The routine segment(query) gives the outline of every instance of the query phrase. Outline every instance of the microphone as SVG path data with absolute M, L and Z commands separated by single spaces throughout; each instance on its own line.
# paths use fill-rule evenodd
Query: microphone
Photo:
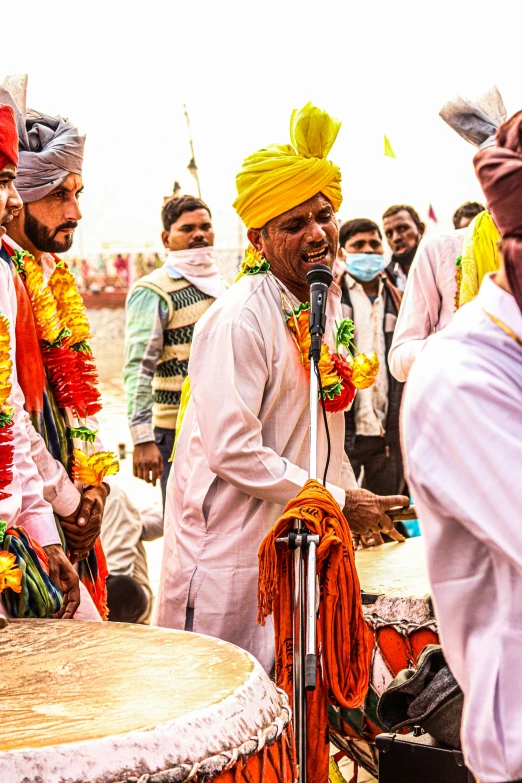
M 317 264 L 306 275 L 307 282 L 310 287 L 310 306 L 309 327 L 311 338 L 311 344 L 308 357 L 318 363 L 320 359 L 322 340 L 325 331 L 326 319 L 326 307 L 328 291 L 329 287 L 333 280 L 333 276 L 331 271 L 325 264 Z

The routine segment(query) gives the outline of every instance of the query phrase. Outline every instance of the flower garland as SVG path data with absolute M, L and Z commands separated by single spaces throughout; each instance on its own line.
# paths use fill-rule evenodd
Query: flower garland
M 9 322 L 5 315 L 0 313 L 0 500 L 7 498 L 11 495 L 3 490 L 12 482 L 13 476 L 14 449 L 13 442 L 13 421 L 14 411 L 9 402 L 12 389 L 11 377 L 12 371 L 12 362 L 10 354 L 10 339 Z
M 345 411 L 353 400 L 357 389 L 365 389 L 373 384 L 379 370 L 379 360 L 375 352 L 366 355 L 359 352 L 353 341 L 354 324 L 349 318 L 335 324 L 335 352 L 331 352 L 327 344 L 323 342 L 318 366 L 323 390 L 325 409 L 330 412 Z M 288 314 L 283 304 L 287 324 L 300 354 L 301 361 L 307 372 L 310 372 L 309 352 L 311 341 L 309 327 L 310 303 L 301 303 Z M 252 275 L 270 272 L 270 264 L 250 245 L 247 250 L 237 279 L 248 274 Z M 349 355 L 345 359 L 341 354 L 341 345 Z
M 85 443 L 85 452 L 75 448 L 72 474 L 74 479 L 93 486 L 101 485 L 105 476 L 118 472 L 117 456 L 111 452 L 88 453 L 88 444 L 94 442 L 97 432 L 88 428 L 86 419 L 101 410 L 101 397 L 97 387 L 98 377 L 91 350 L 87 340 L 91 337 L 90 328 L 83 303 L 72 274 L 62 260 L 58 262 L 47 284 L 42 269 L 33 256 L 25 251 L 15 251 L 13 260 L 25 284 L 33 309 L 38 337 L 42 348 L 42 357 L 58 408 L 71 410 L 77 422 L 69 427 L 70 436 Z
M 9 588 L 19 594 L 22 590 L 22 581 L 23 575 L 21 570 L 18 566 L 17 559 L 15 555 L 3 549 L 0 553 L 0 593 Z M 0 525 L 7 527 L 6 523 L 0 521 Z

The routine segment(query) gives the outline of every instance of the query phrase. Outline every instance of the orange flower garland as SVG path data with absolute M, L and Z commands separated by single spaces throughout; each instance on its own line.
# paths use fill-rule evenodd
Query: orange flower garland
M 12 362 L 10 354 L 10 341 L 9 320 L 0 312 L 0 500 L 7 498 L 11 494 L 4 491 L 7 486 L 13 481 L 13 461 L 14 457 L 13 434 L 13 417 L 14 411 L 9 402 L 12 389 L 11 377 L 12 371 Z
M 86 452 L 95 434 L 87 428 L 85 419 L 101 410 L 101 397 L 97 387 L 98 377 L 91 350 L 86 340 L 91 336 L 90 327 L 83 302 L 77 288 L 73 275 L 62 261 L 58 262 L 47 284 L 40 266 L 31 255 L 24 251 L 15 251 L 14 262 L 23 279 L 32 304 L 44 363 L 54 395 L 57 407 L 70 409 L 78 420 L 77 425 L 70 428 L 77 438 L 85 441 Z M 74 479 L 93 486 L 101 484 L 104 477 L 119 472 L 117 456 L 110 452 L 86 453 L 74 448 L 74 459 L 72 473 Z
M 331 353 L 327 345 L 323 342 L 319 364 L 319 369 L 325 402 L 325 410 L 332 412 L 346 410 L 354 398 L 356 389 L 366 389 L 373 384 L 379 369 L 379 361 L 377 355 L 373 353 L 367 355 L 358 353 L 354 359 L 350 352 L 350 348 L 357 350 L 353 343 L 353 322 L 349 319 L 344 319 L 340 324 L 336 324 L 336 353 Z M 310 369 L 309 351 L 311 340 L 309 329 L 310 305 L 301 303 L 298 308 L 293 309 L 291 314 L 287 319 L 287 324 L 299 350 L 302 364 L 309 373 Z M 344 359 L 339 352 L 339 345 L 344 345 L 349 354 L 348 359 Z
M 379 370 L 379 360 L 374 352 L 366 355 L 359 352 L 353 342 L 354 325 L 350 319 L 345 319 L 336 325 L 335 341 L 336 351 L 332 354 L 326 343 L 322 344 L 320 359 L 318 365 L 326 410 L 332 412 L 346 410 L 353 400 L 357 388 L 364 389 L 372 385 Z M 310 303 L 302 303 L 296 308 L 291 308 L 291 314 L 286 316 L 286 321 L 300 354 L 301 361 L 307 372 L 310 372 L 309 352 L 311 341 L 309 327 Z M 246 250 L 236 281 L 245 275 L 256 275 L 262 273 L 270 273 L 270 266 L 266 259 L 250 244 Z M 348 354 L 348 359 L 343 358 L 340 353 L 340 346 L 344 347 Z M 285 307 L 285 295 L 281 289 L 283 312 L 289 312 Z M 355 350 L 356 356 L 352 356 L 351 350 Z

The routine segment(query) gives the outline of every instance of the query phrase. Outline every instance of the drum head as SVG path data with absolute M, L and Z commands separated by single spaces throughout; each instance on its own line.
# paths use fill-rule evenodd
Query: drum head
M 85 781 L 111 783 L 130 776 L 153 772 L 181 763 L 194 763 L 220 751 L 236 748 L 275 721 L 282 711 L 281 695 L 253 657 L 231 644 L 195 634 L 136 625 L 44 620 L 11 621 L 0 633 L 3 665 L 0 672 L 2 696 L 0 750 L 0 781 L 44 780 L 48 783 Z

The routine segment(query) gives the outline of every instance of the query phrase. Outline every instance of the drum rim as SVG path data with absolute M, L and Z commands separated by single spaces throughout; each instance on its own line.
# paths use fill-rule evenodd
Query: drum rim
M 203 636 L 206 640 L 238 650 L 248 659 L 252 667 L 243 683 L 221 700 L 171 719 L 123 732 L 105 735 L 97 738 L 37 746 L 19 747 L 0 751 L 0 780 L 8 780 L 12 783 L 19 783 L 23 780 L 42 779 L 49 783 L 77 783 L 86 780 L 96 783 L 116 782 L 134 774 L 138 777 L 178 768 L 184 780 L 197 763 L 207 768 L 212 765 L 218 770 L 234 764 L 234 758 L 254 753 L 279 739 L 291 720 L 291 713 L 286 695 L 279 691 L 256 659 L 249 653 L 236 646 L 211 637 Z M 219 725 L 226 726 L 226 737 L 222 730 L 221 738 L 215 729 Z M 216 747 L 222 749 L 216 756 Z

